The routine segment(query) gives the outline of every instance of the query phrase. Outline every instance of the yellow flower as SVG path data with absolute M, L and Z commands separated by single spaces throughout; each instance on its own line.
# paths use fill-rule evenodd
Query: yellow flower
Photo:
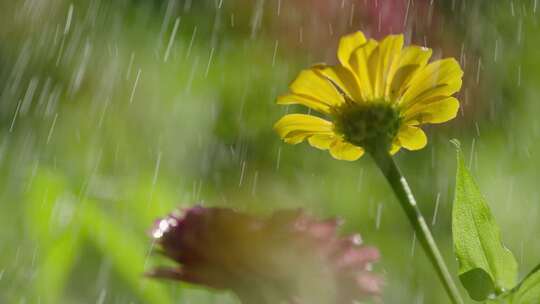
M 422 149 L 427 143 L 427 138 L 420 125 L 430 123 L 441 123 L 453 119 L 457 114 L 459 107 L 459 101 L 451 96 L 461 88 L 463 72 L 455 59 L 448 58 L 428 63 L 432 53 L 431 49 L 413 45 L 403 48 L 403 35 L 390 35 L 379 42 L 372 39 L 367 40 L 362 32 L 357 32 L 341 38 L 337 54 L 340 65 L 330 66 L 321 64 L 300 72 L 290 86 L 291 93 L 278 98 L 277 103 L 282 105 L 295 104 L 303 105 L 320 113 L 322 117 L 303 114 L 287 114 L 275 124 L 274 128 L 286 143 L 297 144 L 307 139 L 311 146 L 328 151 L 336 159 L 353 161 L 362 156 L 365 151 L 372 152 L 382 148 L 394 154 L 402 147 L 411 150 Z

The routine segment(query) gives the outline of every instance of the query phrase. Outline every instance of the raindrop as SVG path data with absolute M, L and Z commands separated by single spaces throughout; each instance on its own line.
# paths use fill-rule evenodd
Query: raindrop
M 58 116 L 57 112 L 55 115 L 49 131 L 46 142 L 48 144 L 50 141 L 52 137 L 52 133 L 53 134 L 57 119 Z
M 162 154 L 161 150 L 160 152 L 159 150 L 158 155 L 156 161 L 152 182 L 153 187 L 156 183 L 158 178 L 160 167 L 161 160 Z
M 199 61 L 199 56 L 196 56 L 193 62 L 192 66 L 188 80 L 186 84 L 186 92 L 189 93 L 190 93 L 193 81 L 195 77 L 195 73 L 197 69 Z
M 135 56 L 135 54 L 136 53 L 132 52 L 130 58 L 130 59 L 127 70 L 126 75 L 126 80 L 130 78 L 129 77 L 131 74 L 131 72 Z
M 251 192 L 252 196 L 255 196 L 257 185 L 259 173 L 258 169 L 256 172 L 255 170 L 253 181 L 252 190 Z
M 278 51 L 279 41 L 277 40 L 276 39 L 275 43 L 273 55 L 272 60 L 272 67 L 276 66 L 275 65 L 277 52 Z
M 473 161 L 475 152 L 475 148 L 476 138 L 473 138 L 472 140 L 470 156 L 469 157 L 469 161 L 468 168 L 472 170 Z
M 383 204 L 381 203 L 379 203 L 377 207 L 376 220 L 376 230 L 379 230 L 380 226 L 381 219 L 382 215 Z
M 190 11 L 192 4 L 192 0 L 186 0 L 184 4 L 184 9 L 183 7 L 184 12 L 186 12 Z
M 351 5 L 351 8 L 349 20 L 349 26 L 352 27 L 353 25 L 354 18 L 354 14 L 355 6 L 353 2 Z
M 357 188 L 360 193 L 362 185 L 363 180 L 364 170 L 362 169 L 360 169 L 360 172 L 357 183 Z
M 416 233 L 413 233 L 412 243 L 411 247 L 410 256 L 413 257 L 414 257 L 415 252 L 416 240 Z
M 105 288 L 101 289 L 98 299 L 96 303 L 97 304 L 101 304 L 105 303 L 106 296 L 107 292 Z
M 103 123 L 105 115 L 107 111 L 108 107 L 110 103 L 110 98 L 106 98 L 103 108 L 103 110 L 101 112 L 98 123 L 98 127 L 101 127 Z
M 494 62 L 497 62 L 499 49 L 499 40 L 497 39 L 495 40 L 494 55 Z
M 417 292 L 416 299 L 415 303 L 418 304 L 423 304 L 424 302 L 424 293 L 420 290 Z
M 205 76 L 204 76 L 206 79 L 209 73 L 210 68 L 214 54 L 214 50 L 215 50 L 212 46 L 210 53 L 207 65 L 205 72 Z
M 522 41 L 522 32 L 523 34 L 522 26 L 523 24 L 521 19 L 518 20 L 517 33 L 517 44 L 520 45 Z
M 511 1 L 510 2 L 511 16 L 514 17 L 515 15 L 514 3 L 515 2 Z
M 29 109 L 31 104 L 37 87 L 39 83 L 39 80 L 35 77 L 33 77 L 30 82 L 29 84 L 26 92 L 20 109 L 20 113 L 21 115 L 27 113 Z
M 17 118 L 22 101 L 22 99 L 21 98 L 18 102 L 10 127 L 9 131 L 10 133 L 12 132 Z
M 482 62 L 480 57 L 478 60 L 477 68 L 476 79 L 476 83 L 478 86 L 480 79 L 480 74 L 482 66 Z
M 36 245 L 33 251 L 32 256 L 31 262 L 31 266 L 34 267 L 35 263 L 36 262 L 39 250 L 39 247 Z
M 264 0 L 258 0 L 255 6 L 252 19 L 251 20 L 251 39 L 254 39 L 257 33 L 260 28 L 261 27 L 263 14 Z
M 135 93 L 139 80 L 141 73 L 141 69 L 139 68 L 137 72 L 136 79 L 135 79 L 134 83 L 130 97 L 129 104 L 133 103 L 133 98 L 134 100 Z
M 167 62 L 168 58 L 169 57 L 171 48 L 174 42 L 175 37 L 180 23 L 180 17 L 177 17 L 174 24 L 172 33 L 169 40 L 167 48 L 165 54 L 164 58 L 164 62 Z
M 246 167 L 246 161 L 242 161 L 241 171 L 239 183 L 239 187 L 241 187 L 243 183 L 244 176 Z
M 195 26 L 193 31 L 192 34 L 188 48 L 186 55 L 186 59 L 189 58 L 190 55 L 192 50 L 193 45 L 197 32 L 197 26 Z
M 403 26 L 404 28 L 407 24 L 409 12 L 411 1 L 412 0 L 408 0 L 407 3 L 405 14 L 404 17 Z
M 276 166 L 276 171 L 279 170 L 280 167 L 281 155 L 282 148 L 281 145 L 278 149 L 277 155 Z
M 439 208 L 440 202 L 440 192 L 438 192 L 436 198 L 435 207 L 432 220 L 432 226 L 435 226 L 437 220 L 437 216 Z
M 66 23 L 64 29 L 64 35 L 65 35 L 69 32 L 71 25 L 73 14 L 74 8 L 73 4 L 70 4 L 68 11 L 68 13 L 66 19 Z

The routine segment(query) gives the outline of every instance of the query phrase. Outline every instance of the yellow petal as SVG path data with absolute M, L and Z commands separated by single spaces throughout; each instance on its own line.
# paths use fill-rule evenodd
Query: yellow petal
M 410 82 L 410 85 L 405 92 L 400 102 L 403 107 L 407 107 L 413 104 L 422 102 L 436 96 L 450 96 L 456 92 L 461 88 L 461 79 L 463 72 L 457 61 L 451 57 L 446 59 L 440 60 L 431 63 L 416 73 Z
M 400 57 L 401 49 L 403 45 L 403 35 L 389 35 L 379 43 L 379 45 L 377 49 L 369 59 L 370 73 L 372 81 L 374 98 L 379 98 L 384 97 L 385 91 L 392 67 L 397 64 Z
M 338 50 L 338 58 L 341 64 L 346 67 L 349 67 L 349 61 L 352 54 L 356 49 L 366 43 L 366 39 L 364 34 L 360 31 L 344 36 L 340 40 Z
M 409 109 L 404 113 L 405 121 L 414 120 L 420 124 L 425 123 L 440 123 L 448 121 L 456 117 L 459 109 L 459 102 L 456 98 L 452 97 L 448 97 L 446 98 L 438 98 L 434 100 L 427 103 L 420 103 L 415 105 Z
M 312 135 L 319 134 L 325 134 L 329 135 L 333 134 L 333 124 L 330 122 L 315 116 L 302 114 L 288 114 L 281 118 L 279 121 L 275 123 L 274 128 L 279 135 L 286 143 L 295 144 L 302 142 L 306 138 Z
M 373 100 L 373 88 L 372 86 L 374 79 L 371 79 L 371 75 L 369 63 L 372 56 L 377 48 L 378 43 L 374 40 L 369 39 L 369 41 L 355 50 L 351 56 L 350 61 L 350 68 L 355 74 L 357 78 L 359 87 L 363 100 Z
M 308 138 L 308 141 L 310 145 L 316 148 L 323 150 L 328 150 L 333 142 L 335 141 L 336 137 L 335 135 L 320 134 L 316 134 Z
M 390 73 L 385 94 L 392 100 L 403 94 L 409 82 L 416 72 L 422 69 L 427 63 L 432 54 L 432 50 L 428 48 L 416 46 L 408 46 L 401 51 L 399 60 L 397 65 L 395 65 Z
M 339 93 L 331 82 L 319 73 L 314 70 L 316 69 L 308 69 L 300 72 L 300 73 L 290 86 L 290 89 L 294 94 L 311 98 L 329 106 L 330 107 L 339 105 L 344 101 L 343 96 Z
M 358 101 L 362 100 L 359 88 L 358 83 L 353 73 L 348 69 L 342 66 L 329 66 L 321 64 L 313 67 L 313 68 L 337 86 L 341 92 L 350 98 L 350 99 Z
M 358 159 L 364 154 L 364 150 L 361 148 L 353 145 L 341 139 L 337 139 L 330 145 L 330 153 L 335 159 L 342 160 L 353 161 Z
M 417 127 L 408 125 L 403 125 L 405 126 L 401 127 L 398 133 L 398 139 L 401 146 L 409 150 L 417 150 L 421 149 L 425 147 L 427 143 L 427 138 L 423 130 Z
M 327 114 L 331 114 L 331 105 L 323 101 L 318 100 L 308 96 L 296 94 L 289 94 L 287 95 L 279 96 L 277 100 L 277 104 L 285 105 L 290 104 L 300 104 L 319 112 Z
M 393 143 L 389 152 L 390 152 L 391 155 L 395 155 L 401 148 L 401 146 L 399 144 Z

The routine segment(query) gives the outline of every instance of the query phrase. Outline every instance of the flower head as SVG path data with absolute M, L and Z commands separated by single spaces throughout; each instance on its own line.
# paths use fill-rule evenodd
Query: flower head
M 339 65 L 331 66 L 320 64 L 301 72 L 290 86 L 291 93 L 278 98 L 278 105 L 299 104 L 319 112 L 324 117 L 302 114 L 288 114 L 281 118 L 274 127 L 284 141 L 291 144 L 297 144 L 307 139 L 311 146 L 329 151 L 334 158 L 344 160 L 355 160 L 362 156 L 365 151 L 371 152 L 382 149 L 395 153 L 402 147 L 411 150 L 422 149 L 427 143 L 427 138 L 419 125 L 441 123 L 453 119 L 457 114 L 459 107 L 459 101 L 451 96 L 461 88 L 463 73 L 457 61 L 451 58 L 443 59 L 428 63 L 432 53 L 431 49 L 414 45 L 403 47 L 403 35 L 389 35 L 380 42 L 371 39 L 367 40 L 362 32 L 357 32 L 341 38 L 338 50 Z
M 316 220 L 299 211 L 288 210 L 275 212 L 270 218 L 259 218 L 224 208 L 211 208 L 195 207 L 177 215 L 172 215 L 157 221 L 152 233 L 153 238 L 158 242 L 164 254 L 178 263 L 178 267 L 154 269 L 150 275 L 159 277 L 179 280 L 218 289 L 232 290 L 245 303 L 254 304 L 277 303 L 313 304 L 322 303 L 352 303 L 356 300 L 380 294 L 381 279 L 370 271 L 370 265 L 380 257 L 377 249 L 361 245 L 358 236 L 338 237 L 335 232 L 339 223 L 335 220 Z

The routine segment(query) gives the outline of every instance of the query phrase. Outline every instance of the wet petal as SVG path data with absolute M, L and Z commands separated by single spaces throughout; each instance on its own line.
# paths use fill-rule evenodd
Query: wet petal
M 403 35 L 390 35 L 381 41 L 377 49 L 369 59 L 370 73 L 372 81 L 374 98 L 379 98 L 384 97 L 386 85 L 389 80 L 391 70 L 393 66 L 398 64 L 398 62 L 403 44 Z
M 326 150 L 330 148 L 331 144 L 335 141 L 336 137 L 335 135 L 320 134 L 316 134 L 308 138 L 308 141 L 310 145 L 314 147 L 322 150 Z
M 373 100 L 373 89 L 372 85 L 374 81 L 372 73 L 370 73 L 370 68 L 369 63 L 371 58 L 376 50 L 378 45 L 377 41 L 370 39 L 367 43 L 356 49 L 351 56 L 350 61 L 350 68 L 355 74 L 358 80 L 360 91 L 364 100 Z
M 362 98 L 358 84 L 354 74 L 348 69 L 342 66 L 329 66 L 320 64 L 313 68 L 333 83 L 338 87 L 340 91 L 350 99 L 358 101 L 362 100 Z
M 364 154 L 364 150 L 361 148 L 351 144 L 341 139 L 337 139 L 331 144 L 330 149 L 330 153 L 335 159 L 342 160 L 353 161 L 358 159 Z
M 366 269 L 368 265 L 380 259 L 380 254 L 378 249 L 374 247 L 366 246 L 362 246 L 363 250 L 359 251 L 357 246 L 352 246 L 347 248 L 341 253 L 342 257 L 339 261 L 338 267 L 341 268 L 357 267 Z
M 344 36 L 340 40 L 338 51 L 338 58 L 341 64 L 346 67 L 349 67 L 349 61 L 352 54 L 356 49 L 366 43 L 366 39 L 364 34 L 360 31 Z
M 407 107 L 416 103 L 420 103 L 433 97 L 438 96 L 450 96 L 455 93 L 461 88 L 463 71 L 456 60 L 452 58 L 440 60 L 431 63 L 416 73 L 410 82 L 410 85 L 404 93 L 403 97 L 400 102 L 402 106 Z
M 365 272 L 358 275 L 357 275 L 356 279 L 361 292 L 363 293 L 370 294 L 380 294 L 381 292 L 382 287 L 383 283 L 380 277 L 378 277 L 374 275 L 369 272 Z
M 399 146 L 399 141 L 396 142 L 398 143 L 393 143 L 391 147 L 389 152 L 390 152 L 391 155 L 395 155 L 401 148 L 400 144 Z
M 405 47 L 401 52 L 398 64 L 393 69 L 389 76 L 386 91 L 386 96 L 393 100 L 404 92 L 409 82 L 416 73 L 418 71 L 422 69 L 427 63 L 432 54 L 432 50 L 428 48 L 416 46 Z
M 405 125 L 399 130 L 398 135 L 398 139 L 401 146 L 409 150 L 417 150 L 421 149 L 425 147 L 427 143 L 427 138 L 423 130 L 415 126 Z
M 404 113 L 405 121 L 414 120 L 420 124 L 425 123 L 442 123 L 450 120 L 456 117 L 459 109 L 459 101 L 455 98 L 449 97 L 447 98 L 437 98 L 427 103 L 423 103 L 417 104 L 409 109 Z
M 315 99 L 309 96 L 302 95 L 296 94 L 289 94 L 287 95 L 279 96 L 277 100 L 277 104 L 285 105 L 292 104 L 300 104 L 312 109 L 321 113 L 330 114 L 331 112 L 331 105 L 323 101 Z
M 301 142 L 308 137 L 317 134 L 324 134 L 329 135 L 333 134 L 333 124 L 326 120 L 311 115 L 299 114 L 288 114 L 281 118 L 274 126 L 275 130 L 286 143 L 292 144 L 296 144 Z
M 311 98 L 329 106 L 330 107 L 340 105 L 344 101 L 343 97 L 330 81 L 313 69 L 309 69 L 307 70 L 303 70 L 293 82 L 290 86 L 290 89 L 294 94 Z

